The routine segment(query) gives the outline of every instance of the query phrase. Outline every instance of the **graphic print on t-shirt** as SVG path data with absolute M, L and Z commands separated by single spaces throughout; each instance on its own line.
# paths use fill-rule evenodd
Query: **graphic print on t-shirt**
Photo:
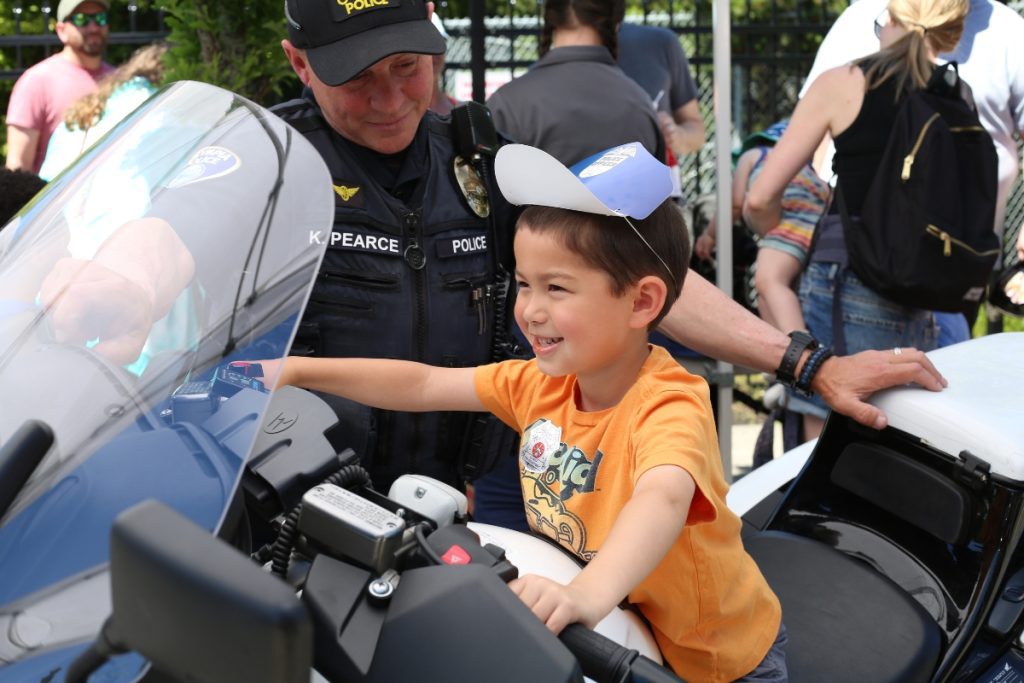
M 594 492 L 597 473 L 603 454 L 599 449 L 591 459 L 583 450 L 560 441 L 561 428 L 546 419 L 539 419 L 524 430 L 520 450 L 521 477 L 528 521 L 533 529 L 551 538 L 586 562 L 593 558 L 595 551 L 587 548 L 586 529 L 581 519 L 565 506 L 574 495 Z

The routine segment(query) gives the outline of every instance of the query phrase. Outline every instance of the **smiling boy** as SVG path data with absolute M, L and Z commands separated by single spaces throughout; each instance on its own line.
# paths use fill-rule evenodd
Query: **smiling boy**
M 501 191 L 512 203 L 530 205 L 518 220 L 514 243 L 518 290 L 514 317 L 537 357 L 470 368 L 443 368 L 390 360 L 289 358 L 279 381 L 334 393 L 374 406 L 397 410 L 488 410 L 521 432 L 520 472 L 529 525 L 589 564 L 567 586 L 532 574 L 513 581 L 509 586 L 554 633 L 576 621 L 592 627 L 625 598 L 648 619 L 667 663 L 688 681 L 786 680 L 781 606 L 740 542 L 740 520 L 725 507 L 726 489 L 706 382 L 682 369 L 663 348 L 649 345 L 647 337 L 680 294 L 690 251 L 681 217 L 669 199 L 671 171 L 634 143 L 600 153 L 569 170 L 542 151 L 520 145 L 504 146 L 497 156 L 496 173 Z

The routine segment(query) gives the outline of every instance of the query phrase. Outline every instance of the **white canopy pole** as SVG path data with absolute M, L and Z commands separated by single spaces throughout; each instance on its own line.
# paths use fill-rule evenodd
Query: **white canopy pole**
M 733 257 L 731 196 L 732 192 L 731 165 L 731 47 L 730 42 L 731 24 L 729 0 L 714 0 L 712 11 L 713 39 L 713 103 L 715 123 L 717 255 L 716 284 L 731 299 L 733 295 L 732 272 Z M 726 480 L 732 482 L 732 437 L 733 365 L 719 360 L 717 366 L 717 394 L 719 441 Z

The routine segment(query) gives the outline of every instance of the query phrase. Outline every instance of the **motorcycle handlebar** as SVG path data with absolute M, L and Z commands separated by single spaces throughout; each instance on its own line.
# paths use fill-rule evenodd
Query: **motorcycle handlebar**
M 664 667 L 641 655 L 635 650 L 627 648 L 580 624 L 571 624 L 561 631 L 559 638 L 578 660 L 585 676 L 600 683 L 684 683 L 681 679 Z

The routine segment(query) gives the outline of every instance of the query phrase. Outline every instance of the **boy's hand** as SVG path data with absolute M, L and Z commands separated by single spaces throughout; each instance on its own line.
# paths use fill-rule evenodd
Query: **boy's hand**
M 294 371 L 294 358 L 286 356 L 280 358 L 251 361 L 260 364 L 262 371 L 262 378 L 265 385 L 269 388 L 280 388 L 291 384 L 295 384 L 296 377 Z
M 509 583 L 510 588 L 553 633 L 558 635 L 567 625 L 580 622 L 591 629 L 606 615 L 577 588 L 570 585 L 563 585 L 549 579 L 536 575 L 526 575 Z

